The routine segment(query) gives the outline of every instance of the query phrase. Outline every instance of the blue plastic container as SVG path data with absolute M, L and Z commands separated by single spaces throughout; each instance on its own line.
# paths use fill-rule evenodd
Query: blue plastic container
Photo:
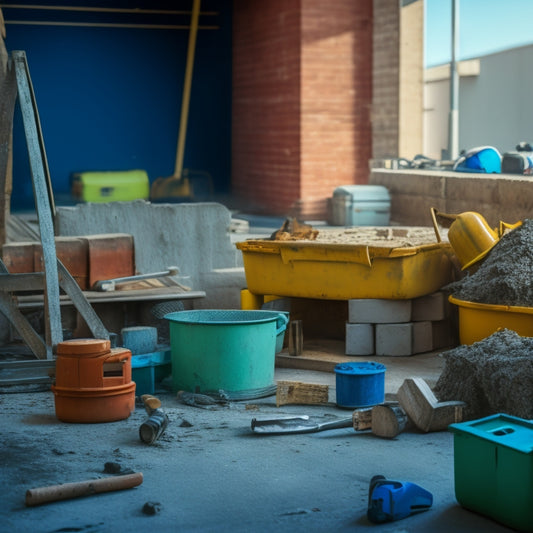
M 132 379 L 136 384 L 136 396 L 141 396 L 144 394 L 155 394 L 156 385 L 171 373 L 171 354 L 170 349 L 155 352 L 136 355 L 132 355 L 131 359 L 132 375 Z
M 348 362 L 337 364 L 334 369 L 336 376 L 336 402 L 339 407 L 348 408 L 370 407 L 384 402 L 385 394 L 385 375 L 386 367 L 382 364 L 374 362 Z

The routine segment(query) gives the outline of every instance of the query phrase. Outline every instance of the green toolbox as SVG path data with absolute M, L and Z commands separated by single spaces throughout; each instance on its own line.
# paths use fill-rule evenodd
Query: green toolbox
M 148 176 L 145 170 L 130 170 L 128 171 L 105 171 L 99 172 L 95 171 L 76 173 L 72 175 L 71 182 L 71 194 L 75 200 L 86 202 L 98 202 L 129 201 L 139 199 L 149 200 L 150 187 Z
M 523 532 L 533 532 L 533 422 L 505 414 L 497 414 L 481 419 L 449 425 L 449 429 L 454 435 L 454 465 L 455 493 L 457 500 L 463 507 L 491 518 L 507 526 Z

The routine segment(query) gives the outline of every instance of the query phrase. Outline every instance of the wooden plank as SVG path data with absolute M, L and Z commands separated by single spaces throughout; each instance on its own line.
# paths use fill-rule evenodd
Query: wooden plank
M 354 430 L 358 431 L 363 430 L 372 429 L 372 407 L 367 408 L 363 408 L 357 409 L 352 413 L 352 419 Z
M 280 381 L 277 383 L 276 402 L 277 407 L 288 404 L 317 405 L 326 405 L 329 401 L 329 385 L 314 384 L 292 381 Z
M 398 399 L 401 406 L 416 426 L 423 432 L 440 431 L 446 430 L 451 423 L 461 422 L 463 417 L 463 412 L 464 402 L 456 401 L 439 402 L 427 383 L 421 378 L 407 378 L 398 391 Z

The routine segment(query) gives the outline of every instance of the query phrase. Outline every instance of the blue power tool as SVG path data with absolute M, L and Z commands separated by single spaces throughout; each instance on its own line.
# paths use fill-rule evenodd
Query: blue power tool
M 430 508 L 433 502 L 433 497 L 431 493 L 414 483 L 388 480 L 384 476 L 378 475 L 372 478 L 370 483 L 367 516 L 370 521 L 376 523 L 381 523 L 404 519 L 412 514 L 424 511 Z

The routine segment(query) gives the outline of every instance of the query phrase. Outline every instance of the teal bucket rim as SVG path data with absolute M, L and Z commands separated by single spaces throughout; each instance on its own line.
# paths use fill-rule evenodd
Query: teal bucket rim
M 288 313 L 281 311 L 257 310 L 240 310 L 203 309 L 199 310 L 189 310 L 177 311 L 166 314 L 163 318 L 172 322 L 190 325 L 233 325 L 238 326 L 250 324 L 256 324 L 272 322 L 278 322 L 281 318 L 283 330 L 288 322 Z M 202 315 L 206 316 L 211 315 L 232 316 L 230 315 L 240 316 L 250 315 L 250 318 L 240 320 L 202 319 Z M 253 317 L 263 316 L 263 318 L 251 318 Z M 196 315 L 199 319 L 192 319 Z

